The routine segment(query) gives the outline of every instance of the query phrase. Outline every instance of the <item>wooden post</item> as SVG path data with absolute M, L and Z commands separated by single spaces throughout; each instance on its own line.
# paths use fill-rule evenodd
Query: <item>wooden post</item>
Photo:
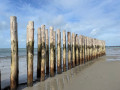
M 104 55 L 106 55 L 106 45 L 104 40 Z
M 97 57 L 98 59 L 99 50 L 98 39 L 96 43 L 97 45 L 97 49 L 96 54 L 97 52 Z
M 94 59 L 94 55 L 95 57 L 94 52 L 95 46 L 94 42 L 94 38 L 92 39 L 93 45 L 92 43 L 93 47 L 92 54 L 93 52 L 92 56 L 92 59 Z
M 27 56 L 27 84 L 28 86 L 32 86 L 33 84 L 33 63 L 34 49 L 34 22 L 33 21 L 29 21 L 27 28 L 28 30 L 28 35 L 27 33 L 28 37 L 28 41 L 27 39 L 28 44 L 26 45 L 28 45 L 27 48 L 27 53 L 28 51 Z
M 82 36 L 80 34 L 79 38 L 80 46 L 80 64 L 82 64 Z
M 90 38 L 90 51 L 91 49 L 90 56 L 90 60 L 94 59 L 93 58 L 93 40 L 94 39 Z
M 53 77 L 54 75 L 54 46 L 53 41 L 54 43 L 53 34 L 53 27 L 50 27 L 50 76 Z
M 88 42 L 88 37 L 86 35 L 85 40 L 85 57 L 86 63 L 88 60 L 88 45 L 87 40 Z
M 0 90 L 1 90 L 1 69 L 0 71 Z
M 87 37 L 86 36 L 84 37 L 85 41 L 85 62 L 87 62 Z
M 89 52 L 88 57 L 89 62 L 90 61 L 92 56 L 91 57 L 92 53 L 92 49 L 91 42 L 91 38 L 88 38 L 88 47 L 89 49 L 88 54 Z
M 86 63 L 88 60 L 89 51 L 88 44 L 88 37 L 86 35 Z
M 37 61 L 37 78 L 39 79 L 41 76 L 40 77 L 41 73 L 41 28 L 38 28 L 38 36 L 37 34 L 38 42 L 38 48 Z
M 84 64 L 85 62 L 85 43 L 84 36 L 82 36 L 82 50 L 83 48 L 82 53 L 83 60 L 82 60 Z
M 46 56 L 45 43 L 45 25 L 43 25 L 41 26 L 41 30 L 42 36 L 41 34 L 42 38 L 42 46 L 41 59 L 41 81 L 44 81 L 45 79 L 45 66 Z
M 94 37 L 94 60 L 96 57 L 96 39 Z
M 53 31 L 53 38 L 54 42 L 53 40 L 54 48 L 54 70 L 56 73 L 56 31 Z
M 75 55 L 76 53 L 75 57 L 76 55 L 76 65 L 79 65 L 79 58 L 78 54 L 79 56 L 78 51 L 79 51 L 78 48 L 78 36 L 77 33 L 75 37 L 76 45 L 76 50 Z
M 81 39 L 82 51 L 82 57 L 81 55 L 82 59 L 82 65 L 84 62 L 84 44 L 83 39 L 83 35 L 81 35 Z
M 104 54 L 104 41 L 102 41 L 102 57 Z
M 71 69 L 71 33 L 69 32 L 67 32 L 68 45 L 68 69 Z
M 59 29 L 57 31 L 57 72 L 58 74 L 62 72 L 61 65 L 61 33 Z
M 93 53 L 94 47 L 93 46 L 94 42 L 93 44 L 93 38 L 91 38 L 91 46 L 92 50 L 91 55 L 91 60 L 93 60 Z
M 49 38 L 48 33 L 48 29 L 45 30 L 46 38 L 46 74 L 49 75 Z
M 96 56 L 97 52 L 97 48 L 96 39 L 94 39 L 95 49 L 95 53 L 94 51 L 95 55 L 95 58 L 97 58 L 97 54 Z
M 75 66 L 75 33 L 72 33 L 72 62 L 73 60 L 72 65 L 74 68 Z
M 63 71 L 66 71 L 66 32 L 67 31 L 63 30 Z
M 11 40 L 11 68 L 10 83 L 10 89 L 13 90 L 17 89 L 18 81 L 19 70 L 18 63 L 19 65 L 18 60 L 18 41 L 17 26 L 17 17 L 13 16 L 11 16 L 10 19 L 10 26 Z
M 91 60 L 92 51 L 91 42 L 91 38 L 89 38 L 88 40 L 89 46 L 88 44 L 89 50 L 89 60 Z
M 91 38 L 90 40 L 91 44 L 90 42 L 91 51 L 91 55 L 90 58 L 91 56 L 90 60 L 94 59 L 93 58 L 93 39 Z

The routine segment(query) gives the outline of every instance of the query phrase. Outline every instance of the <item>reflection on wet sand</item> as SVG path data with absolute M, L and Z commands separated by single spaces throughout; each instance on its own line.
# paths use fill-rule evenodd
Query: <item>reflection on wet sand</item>
M 58 87 L 57 82 L 57 80 L 53 78 L 50 82 L 50 90 L 58 90 L 57 87 Z
M 23 89 L 26 90 L 64 90 L 64 88 L 66 85 L 67 84 L 70 82 L 72 82 L 72 78 L 73 78 L 79 74 L 80 72 L 86 68 L 87 68 L 95 62 L 95 60 L 93 61 L 87 62 L 86 64 L 78 66 L 74 68 L 72 68 L 72 69 L 62 73 L 63 74 L 59 74 L 54 77 L 50 77 L 47 79 L 45 81 L 34 84 L 34 86 L 30 88 L 27 87 Z

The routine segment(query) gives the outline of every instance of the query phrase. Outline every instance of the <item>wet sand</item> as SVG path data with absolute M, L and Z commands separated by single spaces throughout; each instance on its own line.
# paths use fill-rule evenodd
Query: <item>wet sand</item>
M 119 54 L 118 57 L 117 58 L 116 53 L 111 55 L 111 52 L 110 54 L 108 53 L 107 55 L 99 58 L 91 62 L 86 63 L 85 65 L 79 66 L 76 67 L 72 69 L 67 71 L 68 72 L 62 72 L 64 73 L 54 76 L 56 77 L 50 78 L 50 77 L 46 80 L 43 82 L 41 82 L 34 84 L 34 86 L 30 88 L 28 87 L 21 88 L 24 90 L 120 90 L 120 59 Z
M 29 90 L 60 90 L 120 90 L 120 72 L 120 61 L 109 61 L 111 62 L 106 61 L 106 56 L 100 58 L 95 61 L 95 60 L 86 64 L 82 66 L 78 66 L 68 71 L 63 73 L 52 78 L 49 78 L 43 82 L 41 82 L 34 84 L 34 86 L 30 88 L 28 87 L 20 88 L 18 89 Z

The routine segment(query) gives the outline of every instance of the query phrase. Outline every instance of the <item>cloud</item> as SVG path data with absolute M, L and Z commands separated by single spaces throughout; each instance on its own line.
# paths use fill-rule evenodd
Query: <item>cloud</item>
M 45 24 L 47 29 L 49 29 L 50 26 L 54 26 L 55 30 L 60 27 L 61 31 L 65 29 L 67 31 L 74 32 L 77 34 L 82 34 L 86 36 L 97 38 L 101 39 L 106 40 L 108 46 L 109 45 L 119 45 L 119 42 L 115 42 L 111 41 L 114 39 L 117 41 L 115 35 L 120 32 L 120 20 L 119 22 L 120 16 L 120 9 L 119 11 L 120 5 L 119 7 L 120 1 L 118 0 L 115 1 L 111 0 L 64 0 L 18 0 L 19 1 L 11 0 L 5 0 L 0 2 L 0 36 L 3 38 L 0 38 L 0 41 L 3 41 L 2 39 L 4 38 L 4 44 L 0 44 L 0 47 L 10 47 L 10 44 L 8 44 L 8 40 L 10 39 L 10 23 L 9 25 L 10 20 L 9 20 L 11 15 L 12 17 L 13 15 L 17 16 L 18 25 L 19 47 L 26 47 L 26 28 L 28 21 L 34 21 L 35 25 L 35 47 L 37 47 L 37 28 L 41 26 L 43 24 Z M 112 38 L 107 41 L 108 37 L 112 37 Z
M 94 36 L 97 34 L 98 34 L 99 29 L 98 31 L 98 29 L 93 29 L 90 34 Z

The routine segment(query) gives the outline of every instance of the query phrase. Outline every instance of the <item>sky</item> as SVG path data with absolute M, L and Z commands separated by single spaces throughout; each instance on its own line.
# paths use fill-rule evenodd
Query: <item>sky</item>
M 107 46 L 120 46 L 120 38 L 119 40 L 120 34 L 120 0 L 0 0 L 0 48 L 9 48 L 11 47 L 10 34 L 10 16 L 15 16 L 17 17 L 18 29 L 18 40 L 19 48 L 25 48 L 26 46 L 26 30 L 28 22 L 29 21 L 34 21 L 35 29 L 34 37 L 35 43 L 35 47 L 37 47 L 37 28 L 44 24 L 48 30 L 50 26 L 54 26 L 54 30 L 60 29 L 61 31 L 66 30 L 66 32 L 70 31 L 71 33 L 75 33 L 80 35 L 84 35 L 89 37 L 96 38 L 101 40 L 105 40 Z

